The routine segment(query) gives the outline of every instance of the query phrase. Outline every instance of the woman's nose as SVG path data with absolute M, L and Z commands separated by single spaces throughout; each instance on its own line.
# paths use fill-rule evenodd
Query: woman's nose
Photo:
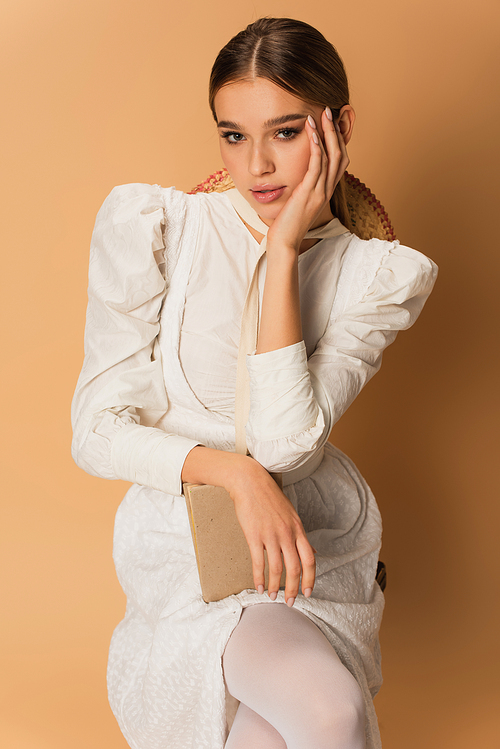
M 265 147 L 261 145 L 257 146 L 253 146 L 251 150 L 248 169 L 253 176 L 258 176 L 274 172 L 275 168 L 271 155 Z

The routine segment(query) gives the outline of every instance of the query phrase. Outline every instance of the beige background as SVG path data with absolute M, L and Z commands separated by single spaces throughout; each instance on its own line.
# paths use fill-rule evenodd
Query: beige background
M 358 120 L 351 148 L 351 171 L 368 184 L 386 206 L 401 241 L 430 255 L 441 266 L 437 287 L 414 330 L 403 334 L 388 352 L 382 370 L 335 429 L 331 439 L 354 459 L 375 491 L 386 522 L 383 555 L 390 572 L 382 634 L 385 683 L 376 701 L 385 749 L 498 747 L 498 497 L 497 480 L 498 367 L 498 114 L 498 0 L 359 0 L 355 3 L 296 0 L 246 3 L 113 0 L 3 0 L 0 8 L 2 196 L 2 430 L 1 665 L 2 681 L 0 745 L 12 749 L 122 749 L 126 746 L 106 702 L 105 675 L 108 641 L 125 608 L 111 559 L 113 516 L 127 485 L 89 477 L 70 461 L 69 405 L 82 360 L 88 250 L 95 213 L 114 184 L 138 181 L 188 189 L 222 164 L 205 94 L 209 70 L 218 49 L 244 25 L 263 15 L 292 16 L 315 24 L 340 49 L 349 73 Z

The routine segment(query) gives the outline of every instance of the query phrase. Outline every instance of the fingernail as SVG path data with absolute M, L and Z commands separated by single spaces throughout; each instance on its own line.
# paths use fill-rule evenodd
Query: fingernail
M 316 129 L 316 124 L 314 120 L 310 114 L 307 118 L 308 122 L 312 128 Z
M 327 117 L 330 121 L 333 121 L 333 118 L 331 110 L 328 106 L 325 108 L 325 112 Z
M 318 137 L 316 133 L 314 131 L 312 135 L 312 136 L 315 143 L 318 145 L 319 143 Z
M 261 596 L 264 592 L 264 587 L 262 584 L 258 586 L 258 592 Z
M 311 589 L 310 587 L 305 589 L 304 594 L 305 597 L 310 597 L 312 593 L 312 587 Z
M 287 601 L 287 606 L 292 607 L 294 605 L 295 599 L 296 598 L 290 597 Z
M 276 600 L 277 596 L 277 592 L 275 591 L 274 591 L 269 594 L 269 595 L 272 601 Z

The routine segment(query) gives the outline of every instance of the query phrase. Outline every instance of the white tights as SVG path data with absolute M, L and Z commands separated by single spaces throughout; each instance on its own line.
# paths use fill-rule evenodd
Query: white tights
M 340 661 L 335 651 L 318 627 L 305 615 L 295 608 L 271 602 L 246 607 L 227 644 L 223 657 L 224 675 L 228 691 L 241 702 L 224 749 L 365 749 L 364 704 L 361 691 L 355 679 Z

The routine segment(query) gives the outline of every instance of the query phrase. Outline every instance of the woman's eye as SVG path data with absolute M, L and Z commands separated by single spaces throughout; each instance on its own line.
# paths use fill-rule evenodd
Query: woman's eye
M 279 139 L 288 140 L 292 139 L 295 135 L 297 135 L 299 131 L 295 128 L 288 128 L 280 130 L 277 134 L 277 135 Z
M 221 134 L 224 139 L 225 139 L 230 143 L 236 143 L 240 142 L 244 140 L 244 136 L 240 133 L 236 132 L 225 132 Z

